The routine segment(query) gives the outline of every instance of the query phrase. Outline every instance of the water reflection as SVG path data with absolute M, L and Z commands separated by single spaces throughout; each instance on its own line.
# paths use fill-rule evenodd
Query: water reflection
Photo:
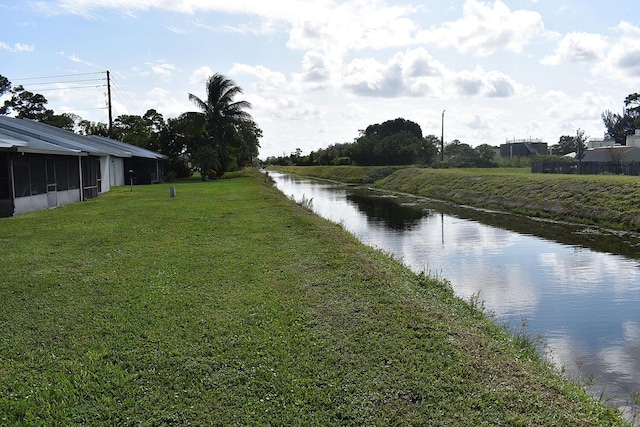
M 548 356 L 573 379 L 594 377 L 592 388 L 596 396 L 603 392 L 612 399 L 608 403 L 624 408 L 631 399 L 631 392 L 640 392 L 640 270 L 637 236 L 589 230 L 574 226 L 519 219 L 493 212 L 471 211 L 447 204 L 400 197 L 365 189 L 291 178 L 283 175 L 272 174 L 281 190 L 296 199 L 311 199 L 316 213 L 339 223 L 365 243 L 392 253 L 415 271 L 426 271 L 448 279 L 459 296 L 466 298 L 477 295 L 500 321 L 519 329 L 526 322 L 526 332 L 533 336 L 542 336 L 548 347 Z
M 384 197 L 377 197 L 375 203 L 371 203 L 371 194 L 361 189 L 355 189 L 346 194 L 347 200 L 354 203 L 358 210 L 366 215 L 371 220 L 380 222 L 391 229 L 400 231 L 405 230 L 409 230 L 417 225 L 418 223 L 425 215 L 422 208 L 416 205 L 398 203 L 395 197 L 388 195 Z

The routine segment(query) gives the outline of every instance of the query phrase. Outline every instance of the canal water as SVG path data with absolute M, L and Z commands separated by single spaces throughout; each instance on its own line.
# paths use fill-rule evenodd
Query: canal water
M 297 201 L 308 203 L 317 214 L 340 224 L 364 243 L 389 253 L 417 272 L 425 272 L 448 280 L 459 297 L 481 301 L 486 311 L 495 315 L 496 321 L 533 338 L 540 338 L 542 352 L 570 378 L 585 384 L 595 396 L 607 399 L 607 403 L 624 411 L 630 419 L 638 407 L 632 403 L 635 393 L 640 393 L 640 242 L 637 236 L 569 225 L 538 221 L 491 212 L 474 210 L 448 204 L 322 181 L 297 178 L 269 171 L 281 192 Z

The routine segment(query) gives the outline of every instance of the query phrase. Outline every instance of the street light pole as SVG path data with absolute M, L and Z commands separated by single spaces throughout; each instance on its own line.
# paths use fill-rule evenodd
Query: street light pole
M 443 110 L 442 115 L 442 119 L 441 124 L 442 122 L 441 135 L 441 161 L 443 161 L 444 157 L 444 115 L 446 110 Z

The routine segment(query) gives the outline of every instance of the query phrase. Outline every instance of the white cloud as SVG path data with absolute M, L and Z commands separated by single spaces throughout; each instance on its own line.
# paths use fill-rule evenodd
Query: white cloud
M 35 48 L 33 45 L 29 45 L 21 43 L 16 43 L 12 46 L 4 42 L 0 42 L 0 50 L 5 50 L 11 52 L 31 52 L 35 50 Z
M 480 117 L 477 113 L 470 122 L 469 120 L 466 124 L 469 128 L 474 129 L 489 129 L 493 126 L 492 125 L 491 121 L 483 117 Z
M 343 75 L 343 83 L 346 88 L 355 94 L 367 96 L 392 97 L 405 96 L 439 96 L 441 92 L 441 83 L 449 72 L 443 64 L 436 60 L 423 48 L 397 53 L 387 63 L 383 64 L 372 58 L 354 60 L 350 63 L 345 65 Z
M 609 43 L 605 36 L 598 34 L 577 32 L 567 33 L 559 43 L 553 55 L 547 56 L 542 59 L 541 63 L 545 65 L 556 65 L 568 63 L 598 61 L 604 57 L 609 47 Z
M 614 44 L 609 53 L 607 63 L 614 68 L 614 78 L 621 77 L 640 79 L 640 27 L 634 26 L 626 22 L 621 22 L 618 27 L 621 36 L 618 42 Z
M 435 29 L 424 32 L 418 37 L 422 40 L 440 47 L 454 47 L 462 53 L 471 53 L 478 56 L 486 56 L 499 49 L 504 49 L 518 53 L 537 36 L 543 34 L 544 26 L 541 15 L 536 12 L 524 10 L 511 11 L 506 4 L 499 0 L 494 1 L 492 8 L 488 3 L 476 0 L 467 0 L 463 7 L 463 17 L 457 21 L 447 22 Z
M 467 70 L 458 72 L 449 69 L 440 62 L 436 60 L 423 48 L 419 48 L 395 54 L 387 63 L 383 64 L 372 58 L 354 60 L 345 66 L 343 80 L 344 86 L 355 94 L 367 96 L 392 97 L 411 96 L 409 97 L 425 96 L 442 98 L 456 96 L 478 96 L 494 98 L 510 97 L 524 90 L 524 88 L 507 75 L 497 71 L 486 71 L 481 67 L 477 67 L 472 71 Z
M 481 67 L 477 67 L 472 71 L 465 70 L 459 73 L 454 77 L 453 82 L 457 90 L 457 94 L 463 96 L 474 96 L 479 95 L 481 96 L 502 98 L 511 96 L 522 90 L 521 86 L 516 83 L 512 78 L 500 72 L 494 71 L 487 72 Z
M 230 70 L 230 74 L 244 74 L 252 76 L 258 80 L 254 87 L 258 92 L 263 93 L 267 92 L 278 91 L 287 85 L 287 81 L 286 76 L 282 73 L 273 71 L 263 66 L 251 66 L 244 64 L 234 64 Z
M 68 59 L 76 63 L 77 63 L 89 66 L 94 66 L 90 62 L 80 59 L 75 53 L 69 56 L 68 55 Z
M 292 26 L 289 36 L 288 47 L 294 49 L 348 52 L 350 50 L 371 48 L 380 49 L 390 47 L 401 46 L 414 42 L 415 33 L 418 29 L 416 24 L 407 17 L 414 9 L 409 7 L 391 6 L 382 1 L 370 0 L 363 0 L 354 2 L 348 1 L 315 10 L 313 14 L 305 14 L 291 21 Z
M 163 76 L 171 76 L 176 69 L 174 65 L 163 62 L 159 62 L 155 63 L 147 63 L 153 73 Z
M 210 67 L 206 66 L 202 66 L 192 72 L 189 78 L 189 83 L 193 85 L 198 84 L 204 85 L 207 79 L 215 73 Z
M 298 0 L 273 0 L 268 2 L 257 0 L 237 0 L 233 1 L 215 0 L 138 0 L 134 2 L 127 0 L 59 0 L 52 2 L 39 1 L 35 3 L 36 7 L 50 14 L 67 13 L 93 18 L 98 11 L 106 9 L 119 10 L 124 13 L 131 14 L 135 11 L 147 11 L 153 9 L 175 12 L 191 15 L 203 12 L 223 12 L 227 13 L 260 16 L 271 19 L 280 20 L 291 20 L 298 16 L 305 15 L 313 16 L 314 12 L 319 9 L 329 10 L 332 5 L 332 1 L 315 1 L 311 3 Z
M 193 104 L 189 103 L 186 93 L 183 100 L 179 100 L 172 96 L 172 93 L 163 88 L 155 87 L 146 93 L 143 109 L 146 110 L 139 114 L 143 114 L 149 109 L 155 109 L 160 112 L 166 117 L 175 117 L 187 111 L 193 110 L 194 108 Z

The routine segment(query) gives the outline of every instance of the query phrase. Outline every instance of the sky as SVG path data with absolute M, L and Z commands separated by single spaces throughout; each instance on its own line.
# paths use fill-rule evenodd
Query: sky
M 621 114 L 627 94 L 640 92 L 640 7 L 637 0 L 346 0 L 39 0 L 0 0 L 0 75 L 48 98 L 48 107 L 56 113 L 74 113 L 90 121 L 108 122 L 106 70 L 111 78 L 113 118 L 123 114 L 143 115 L 150 108 L 158 111 L 167 119 L 198 108 L 189 101 L 189 93 L 206 99 L 206 79 L 217 72 L 234 81 L 244 91 L 237 99 L 251 102 L 251 115 L 263 132 L 259 158 L 288 155 L 299 148 L 304 154 L 338 143 L 352 142 L 366 126 L 401 117 L 420 124 L 424 135 L 444 136 L 445 144 L 455 139 L 473 146 L 482 144 L 499 145 L 510 139 L 540 139 L 550 144 L 581 129 L 592 138 L 602 138 L 605 131 L 600 114 L 607 109 Z

